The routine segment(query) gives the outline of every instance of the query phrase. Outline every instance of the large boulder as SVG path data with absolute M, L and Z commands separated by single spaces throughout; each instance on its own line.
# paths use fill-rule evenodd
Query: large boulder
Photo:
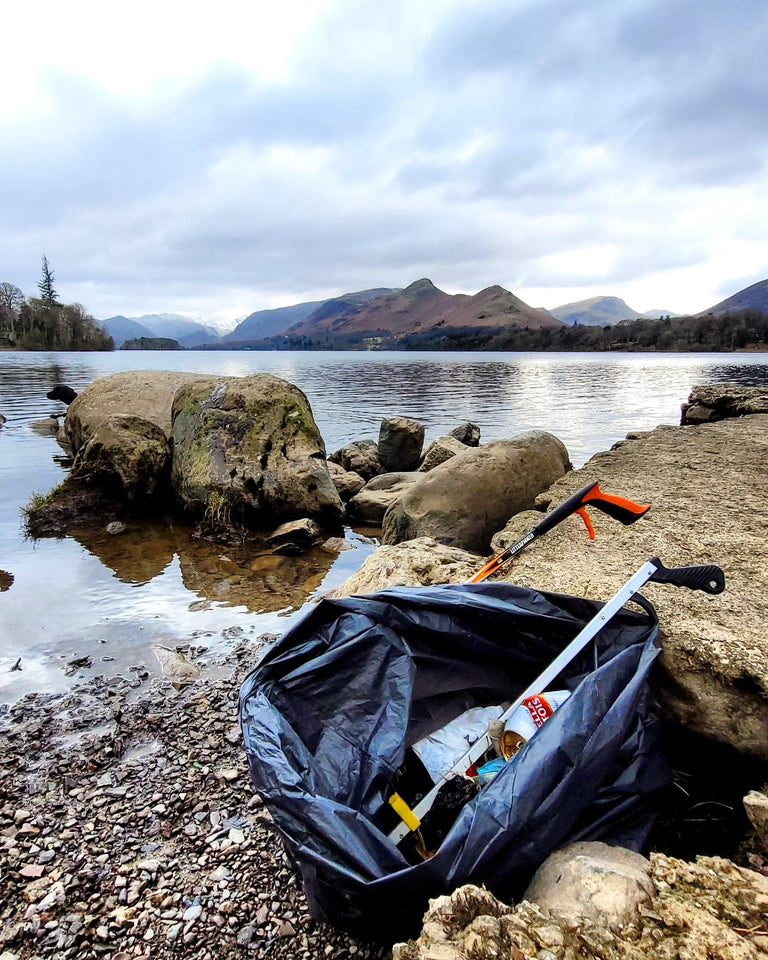
M 354 496 L 350 500 L 347 507 L 349 517 L 367 524 L 380 525 L 388 508 L 398 501 L 403 495 L 420 478 L 421 474 L 414 472 L 393 472 L 374 477 Z
M 307 399 L 298 387 L 264 372 L 243 378 L 208 378 L 187 383 L 177 390 L 172 407 L 173 437 L 172 485 L 182 505 L 192 513 L 200 513 L 225 502 L 229 516 L 257 524 L 306 517 L 337 523 L 343 516 L 344 508 L 326 467 L 324 445 Z
M 174 396 L 179 386 L 197 380 L 206 380 L 210 378 L 200 374 L 168 371 L 131 371 L 113 374 L 99 379 L 88 385 L 73 401 L 68 408 L 64 425 L 67 441 L 73 453 L 77 452 L 105 419 L 115 415 L 128 415 L 147 420 L 159 427 L 168 438 L 171 433 L 171 410 Z
M 482 564 L 481 558 L 458 548 L 445 546 L 430 538 L 425 537 L 390 546 L 381 546 L 368 556 L 358 570 L 333 592 L 332 596 L 337 597 L 374 592 L 392 586 L 426 586 L 439 584 L 467 582 Z
M 171 454 L 170 445 L 162 429 L 148 420 L 130 415 L 112 415 L 101 420 L 75 455 L 71 471 L 71 480 L 82 479 L 112 488 L 114 493 L 124 495 L 128 501 L 138 504 L 149 502 L 155 495 L 167 493 Z
M 424 427 L 417 420 L 400 416 L 384 418 L 381 423 L 378 444 L 379 457 L 385 469 L 390 472 L 404 472 L 416 470 L 421 459 L 424 437 Z
M 535 497 L 571 469 L 566 448 L 555 436 L 542 431 L 531 431 L 508 440 L 496 441 L 475 449 L 469 448 L 424 475 L 386 514 L 383 522 L 382 537 L 383 543 L 390 544 L 428 535 L 443 543 L 478 552 L 487 551 L 492 537 L 514 513 L 533 507 Z
M 346 445 L 333 453 L 328 458 L 329 462 L 338 464 L 346 471 L 356 473 L 366 481 L 386 472 L 379 456 L 377 443 L 373 440 L 363 439 Z

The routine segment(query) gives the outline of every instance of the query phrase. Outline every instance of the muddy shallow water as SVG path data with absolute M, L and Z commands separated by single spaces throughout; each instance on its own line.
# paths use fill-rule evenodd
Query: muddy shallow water
M 157 352 L 118 352 L 111 354 L 0 353 L 0 411 L 8 420 L 0 429 L 0 703 L 9 703 L 30 690 L 60 690 L 95 675 L 159 673 L 160 667 L 151 645 L 193 644 L 201 663 L 210 665 L 242 637 L 283 632 L 310 598 L 341 583 L 376 545 L 369 531 L 345 531 L 349 550 L 329 553 L 318 548 L 299 558 L 269 556 L 259 540 L 231 547 L 195 539 L 190 526 L 176 518 L 135 525 L 113 538 L 100 527 L 63 539 L 32 542 L 23 537 L 20 511 L 34 492 L 46 492 L 61 480 L 69 464 L 41 418 L 65 413 L 63 404 L 46 400 L 45 393 L 57 381 L 80 389 L 95 378 L 124 369 L 178 369 L 238 375 L 264 370 L 293 381 L 307 393 L 329 453 L 351 439 L 377 436 L 380 417 L 395 414 L 414 416 L 425 424 L 428 441 L 468 418 L 479 422 L 484 442 L 536 428 L 552 431 L 566 443 L 575 467 L 629 432 L 679 421 L 679 407 L 695 383 L 735 380 L 745 383 L 768 383 L 768 355 L 405 354 Z

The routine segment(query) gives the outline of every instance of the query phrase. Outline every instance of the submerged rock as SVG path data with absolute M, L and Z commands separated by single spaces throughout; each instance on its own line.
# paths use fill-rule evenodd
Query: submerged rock
M 382 530 L 383 543 L 391 544 L 427 535 L 441 542 L 473 551 L 487 551 L 492 535 L 501 528 L 513 514 L 532 507 L 536 497 L 571 468 L 566 448 L 555 436 L 542 431 L 530 431 L 512 439 L 496 441 L 475 449 L 467 449 L 423 476 L 385 515 Z

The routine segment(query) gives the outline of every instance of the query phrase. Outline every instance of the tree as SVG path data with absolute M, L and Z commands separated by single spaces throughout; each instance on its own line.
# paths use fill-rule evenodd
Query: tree
M 18 287 L 8 282 L 0 282 L 0 335 L 9 335 L 14 339 L 16 335 L 16 323 L 21 307 L 26 303 L 24 295 Z
M 53 286 L 54 274 L 53 269 L 49 266 L 46 255 L 42 256 L 42 276 L 38 286 L 41 296 L 41 300 L 48 305 L 52 305 L 58 300 L 58 295 Z

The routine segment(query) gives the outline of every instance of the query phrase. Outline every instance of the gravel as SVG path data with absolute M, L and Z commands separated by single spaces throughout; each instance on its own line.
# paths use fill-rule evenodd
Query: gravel
M 30 694 L 0 714 L 0 956 L 5 960 L 46 957 L 127 960 L 184 956 L 190 960 L 228 957 L 373 960 L 391 955 L 389 949 L 356 940 L 345 932 L 311 919 L 300 884 L 265 808 L 251 787 L 237 720 L 239 682 L 259 656 L 243 642 L 231 656 L 228 675 L 183 682 L 160 679 L 136 688 L 134 679 L 96 677 L 64 694 Z

